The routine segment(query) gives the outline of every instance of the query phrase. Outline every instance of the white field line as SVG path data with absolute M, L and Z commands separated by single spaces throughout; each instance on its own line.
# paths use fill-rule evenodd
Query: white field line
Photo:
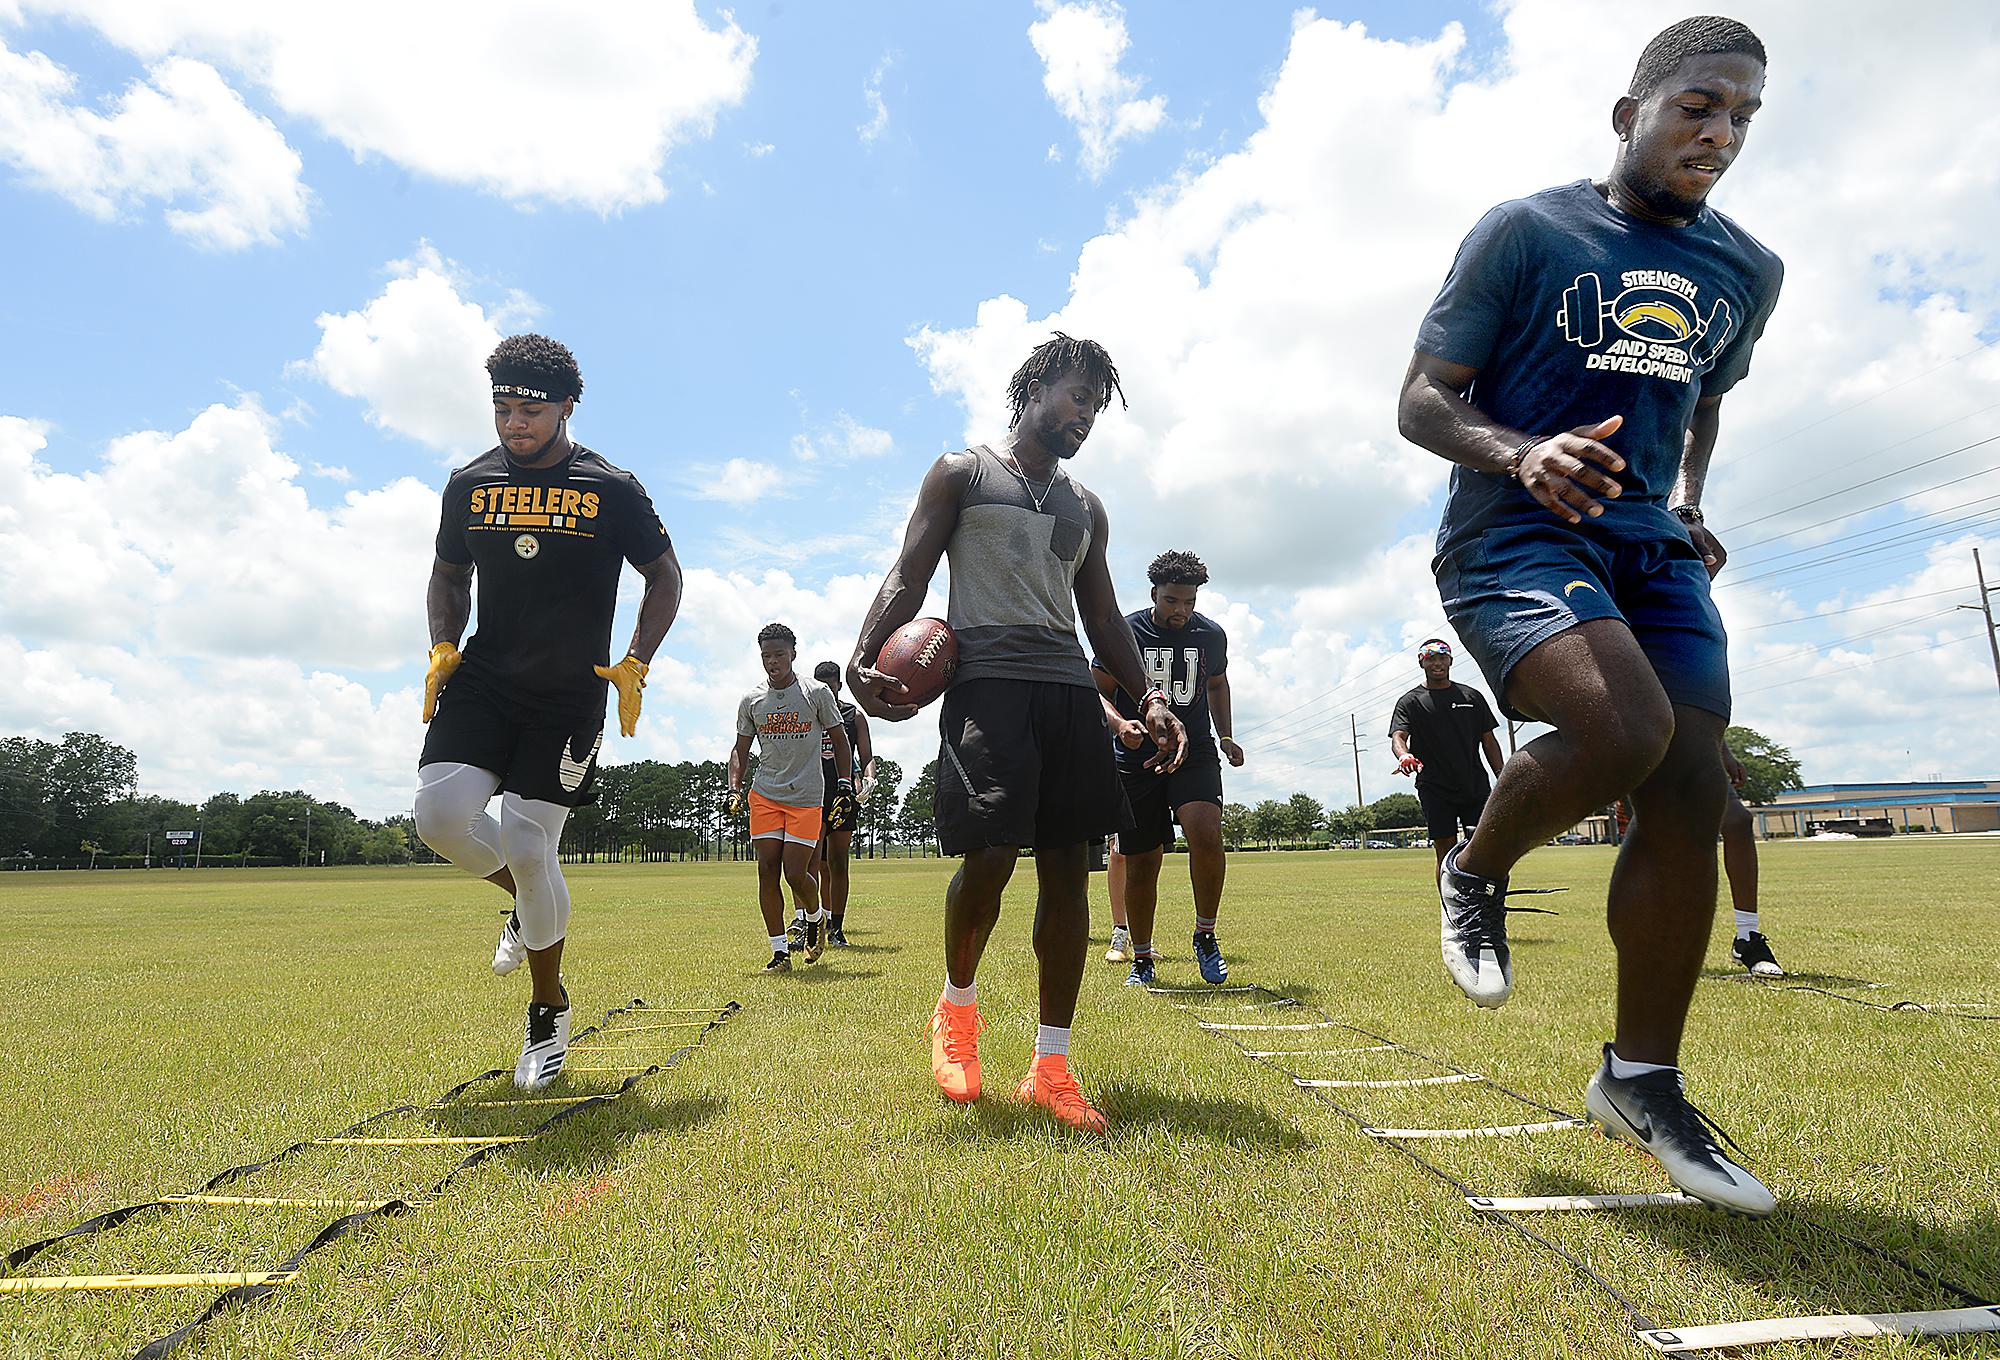
M 1295 1085 L 1304 1088 L 1356 1088 L 1381 1089 L 1432 1086 L 1485 1081 L 1481 1075 L 1468 1073 L 1453 1074 L 1418 1078 L 1368 1080 L 1346 1079 L 1313 1079 L 1294 1077 Z
M 1639 1332 L 1641 1342 L 1663 1354 L 1681 1354 L 1755 1344 L 1800 1340 L 1824 1340 L 1892 1335 L 1931 1336 L 2000 1332 L 2000 1307 L 1981 1306 L 1941 1310 L 1869 1315 L 1831 1315 L 1769 1319 Z
M 1254 1058 L 1337 1055 L 1398 1050 L 1403 1046 L 1393 1043 L 1387 1043 L 1365 1046 L 1333 1049 L 1281 1050 L 1244 1050 L 1244 1056 Z
M 1507 1197 L 1495 1196 L 1467 1196 L 1466 1203 L 1479 1212 L 1547 1212 L 1586 1211 L 1669 1205 L 1700 1206 L 1703 1202 L 1693 1197 L 1678 1193 L 1636 1193 L 1595 1195 Z
M 1300 1031 L 1331 1028 L 1349 1028 L 1335 1021 L 1322 1021 L 1282 1024 L 1232 1023 L 1196 1021 L 1202 1029 L 1217 1031 Z
M 1480 1137 L 1499 1137 L 1587 1127 L 1587 1121 L 1578 1118 L 1545 1122 L 1474 1128 L 1442 1129 L 1401 1129 L 1365 1127 L 1361 1131 L 1368 1136 L 1380 1139 L 1456 1139 Z

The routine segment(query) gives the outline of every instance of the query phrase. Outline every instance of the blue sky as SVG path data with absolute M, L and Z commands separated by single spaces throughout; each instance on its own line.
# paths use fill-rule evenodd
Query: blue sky
M 426 534 L 447 467 L 484 448 L 471 331 L 535 327 L 575 348 L 589 388 L 574 433 L 647 483 L 691 573 L 688 617 L 667 644 L 641 735 L 608 756 L 720 757 L 737 691 L 755 681 L 754 623 L 788 616 L 815 652 L 844 653 L 922 469 L 939 450 L 996 434 L 998 389 L 1026 346 L 1057 325 L 1104 338 L 1126 367 L 1133 410 L 1106 419 L 1075 471 L 1107 497 L 1121 595 L 1140 605 L 1143 561 L 1167 545 L 1203 550 L 1217 573 L 1206 599 L 1237 638 L 1239 731 L 1265 733 L 1231 795 L 1352 797 L 1333 728 L 1385 719 L 1412 641 L 1437 627 L 1425 559 L 1444 468 L 1394 438 L 1394 378 L 1455 241 L 1489 203 L 1604 168 L 1608 110 L 1644 37 L 1686 9 L 1528 0 L 1502 7 L 1116 4 L 671 7 L 623 53 L 616 4 L 598 30 L 501 43 L 507 5 L 463 43 L 412 33 L 403 52 L 337 47 L 283 15 L 172 2 L 133 12 L 104 0 L 0 0 L 0 203 L 15 273 L 0 303 L 0 573 L 0 664 L 22 675 L 0 706 L 0 730 L 50 735 L 85 726 L 133 746 L 149 791 L 306 785 L 373 814 L 408 806 Z M 1947 5 L 1858 52 L 1815 5 L 1763 2 L 1741 8 L 1774 51 L 1770 108 L 1718 201 L 1792 262 L 1781 312 L 1725 421 L 1712 516 L 1760 521 L 1739 542 L 1798 531 L 1745 557 L 1905 532 L 1893 549 L 1749 583 L 1726 595 L 1748 720 L 1798 748 L 1813 778 L 1993 773 L 2000 728 L 1952 594 L 1990 521 L 1933 513 L 1992 494 L 1978 451 L 1850 492 L 1849 485 L 1992 433 L 1998 271 L 1978 250 L 1995 208 L 1995 116 L 1927 106 L 2000 52 L 1983 8 Z M 1923 86 L 1856 139 L 1840 80 L 1888 69 Z M 657 116 L 664 148 L 618 161 L 620 137 Z M 1385 741 L 1368 732 L 1366 796 L 1390 792 Z M 928 757 L 926 719 L 883 743 L 908 765 Z M 221 204 L 228 220 L 207 235 L 167 217 Z M 1122 51 L 1078 46 L 1075 34 L 1123 33 Z M 1809 527 L 1887 497 L 1885 510 Z

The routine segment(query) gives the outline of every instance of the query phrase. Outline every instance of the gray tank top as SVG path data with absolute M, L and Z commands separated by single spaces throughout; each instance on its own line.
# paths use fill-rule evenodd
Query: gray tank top
M 1087 659 L 1077 637 L 1073 581 L 1091 542 L 1092 520 L 1082 489 L 1059 468 L 1038 510 L 1021 476 L 998 454 L 984 445 L 972 449 L 976 464 L 960 504 L 957 525 L 947 546 L 950 574 L 948 617 L 960 650 L 956 682 L 995 677 L 1054 682 L 1094 688 Z

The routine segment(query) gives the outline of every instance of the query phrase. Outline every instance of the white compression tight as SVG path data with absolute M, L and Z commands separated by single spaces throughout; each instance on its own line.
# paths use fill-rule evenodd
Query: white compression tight
M 530 950 L 547 949 L 565 938 L 571 905 L 570 896 L 559 867 L 558 844 L 569 810 L 554 802 L 526 799 L 510 791 L 502 795 L 500 818 L 496 820 L 485 808 L 502 781 L 494 772 L 458 762 L 435 762 L 421 766 L 414 810 L 419 834 L 427 845 L 476 877 L 488 878 L 505 866 L 515 880 L 519 935 Z

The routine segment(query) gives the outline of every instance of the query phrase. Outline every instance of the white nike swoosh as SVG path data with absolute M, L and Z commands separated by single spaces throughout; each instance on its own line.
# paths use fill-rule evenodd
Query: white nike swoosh
M 567 792 L 576 792 L 587 776 L 601 746 L 603 735 L 601 729 L 586 759 L 580 763 L 570 756 L 568 744 L 564 744 L 560 757 L 558 777 L 561 787 Z

